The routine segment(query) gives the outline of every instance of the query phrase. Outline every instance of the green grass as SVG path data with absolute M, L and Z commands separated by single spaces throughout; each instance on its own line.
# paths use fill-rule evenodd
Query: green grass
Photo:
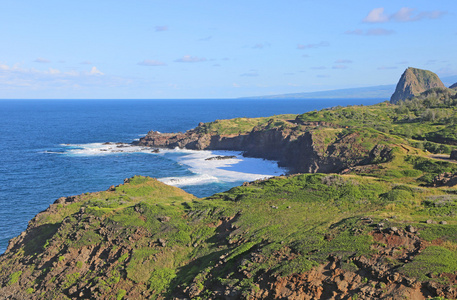
M 433 273 L 453 273 L 457 268 L 457 255 L 456 251 L 452 251 L 442 247 L 438 246 L 429 246 L 419 255 L 410 263 L 404 266 L 401 271 L 405 273 L 409 276 L 416 278 L 423 281 L 431 279 L 426 274 Z

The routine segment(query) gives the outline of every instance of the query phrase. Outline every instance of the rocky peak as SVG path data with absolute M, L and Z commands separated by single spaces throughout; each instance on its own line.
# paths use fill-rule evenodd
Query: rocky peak
M 444 84 L 441 81 L 437 75 L 431 71 L 413 68 L 410 67 L 405 70 L 397 84 L 396 89 L 390 100 L 391 103 L 397 103 L 398 101 L 407 99 L 416 96 L 425 91 L 432 88 L 438 87 L 445 88 Z
M 456 89 L 457 91 L 457 83 L 452 84 L 449 88 L 452 89 Z

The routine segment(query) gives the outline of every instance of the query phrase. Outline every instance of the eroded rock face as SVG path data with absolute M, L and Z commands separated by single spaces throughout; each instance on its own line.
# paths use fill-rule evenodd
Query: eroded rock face
M 375 247 L 377 254 L 370 257 L 358 256 L 343 259 L 337 255 L 329 255 L 327 263 L 314 268 L 310 271 L 285 277 L 280 277 L 266 273 L 258 278 L 258 290 L 250 296 L 255 299 L 352 299 L 356 298 L 361 299 L 408 299 L 423 300 L 438 295 L 444 298 L 455 299 L 457 292 L 455 288 L 432 281 L 426 281 L 422 282 L 406 276 L 398 271 L 399 267 L 385 262 L 397 260 L 411 262 L 426 246 L 426 242 L 419 237 L 415 228 L 407 226 L 406 230 L 394 227 L 383 229 L 377 229 L 372 232 L 373 239 L 378 243 Z M 444 273 L 439 275 L 430 275 L 436 278 L 449 278 L 450 282 L 455 282 L 455 274 Z
M 425 91 L 432 88 L 445 88 L 444 84 L 441 81 L 437 75 L 431 71 L 413 68 L 408 68 L 402 75 L 398 83 L 397 84 L 396 89 L 390 100 L 390 102 L 394 104 L 401 100 L 405 100 L 412 97 L 416 96 Z
M 279 166 L 287 168 L 290 173 L 320 173 L 340 172 L 346 168 L 365 163 L 370 150 L 364 149 L 357 143 L 358 134 L 354 133 L 335 138 L 330 144 L 323 144 L 315 134 L 313 130 L 301 131 L 274 129 L 254 129 L 248 133 L 225 135 L 202 133 L 199 126 L 184 133 L 161 133 L 152 131 L 138 141 L 138 145 L 143 146 L 165 148 L 184 148 L 194 150 L 222 150 L 243 151 L 244 156 L 261 158 L 278 161 Z M 379 155 L 387 155 L 389 151 L 385 148 Z M 304 124 L 304 126 L 318 126 L 315 124 Z M 319 124 L 319 126 L 331 126 L 326 124 Z

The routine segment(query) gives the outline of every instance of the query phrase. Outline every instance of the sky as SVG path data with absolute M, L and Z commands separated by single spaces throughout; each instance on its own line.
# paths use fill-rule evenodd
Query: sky
M 137 0 L 133 1 L 95 0 L 64 1 L 2 0 L 0 4 L 0 99 L 165 99 L 188 98 L 231 98 L 319 91 L 390 84 L 395 84 L 408 66 L 433 71 L 441 77 L 457 75 L 457 21 L 457 0 L 386 0 L 382 1 L 366 0 L 343 1 L 339 0 L 261 0 L 235 0 L 227 1 L 205 0 Z

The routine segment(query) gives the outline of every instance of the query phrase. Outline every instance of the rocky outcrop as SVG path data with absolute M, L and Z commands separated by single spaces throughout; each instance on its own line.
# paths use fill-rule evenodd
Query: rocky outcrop
M 390 102 L 394 104 L 401 100 L 405 100 L 418 95 L 423 92 L 429 89 L 438 87 L 439 88 L 445 88 L 444 84 L 441 81 L 437 75 L 431 71 L 413 68 L 407 68 L 401 77 L 397 84 L 396 89 L 390 100 Z
M 449 186 L 455 186 L 457 183 L 457 174 L 448 172 L 445 172 L 438 175 L 433 178 L 432 185 L 434 187 Z
M 297 124 L 297 126 L 308 126 L 308 130 L 285 130 L 278 128 L 269 129 L 255 128 L 247 133 L 228 135 L 224 135 L 205 133 L 200 129 L 205 124 L 200 124 L 196 128 L 183 133 L 161 133 L 154 131 L 149 132 L 146 136 L 140 139 L 136 144 L 143 146 L 163 148 L 173 148 L 177 147 L 195 150 L 220 150 L 243 151 L 244 156 L 261 158 L 278 161 L 279 166 L 287 168 L 290 173 L 314 173 L 319 172 L 323 173 L 338 172 L 351 166 L 366 163 L 370 149 L 365 149 L 357 143 L 359 133 L 340 134 L 334 136 L 331 144 L 325 144 L 319 137 L 318 128 L 331 127 L 330 124 Z
M 457 150 L 452 150 L 450 154 L 450 159 L 455 160 L 457 160 Z
M 457 89 L 457 83 L 455 83 L 453 84 L 448 88 L 453 89 Z

